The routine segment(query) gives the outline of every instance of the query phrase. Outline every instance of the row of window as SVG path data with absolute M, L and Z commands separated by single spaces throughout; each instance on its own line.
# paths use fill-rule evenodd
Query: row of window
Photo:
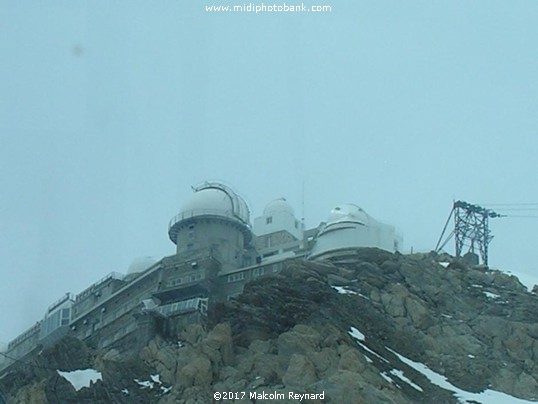
M 166 316 L 175 313 L 192 310 L 193 309 L 199 310 L 202 314 L 206 314 L 207 310 L 208 298 L 193 298 L 161 306 L 156 309 L 161 313 Z
M 275 263 L 275 264 L 254 268 L 251 273 L 251 278 L 255 278 L 272 272 L 277 272 L 282 268 L 282 263 Z M 228 275 L 227 282 L 230 283 L 240 281 L 246 279 L 245 273 L 249 271 L 243 271 L 245 272 L 240 272 Z
M 69 325 L 70 319 L 70 308 L 64 308 L 57 311 L 43 320 L 41 327 L 40 334 L 40 338 L 43 338 L 51 333 L 59 327 Z
M 194 274 L 181 277 L 174 278 L 168 281 L 166 284 L 167 287 L 172 287 L 185 283 L 195 282 L 200 280 L 205 279 L 205 274 L 201 273 L 196 273 L 198 274 Z

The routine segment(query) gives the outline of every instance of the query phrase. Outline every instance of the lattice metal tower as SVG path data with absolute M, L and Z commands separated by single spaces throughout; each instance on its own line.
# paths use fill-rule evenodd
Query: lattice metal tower
M 489 209 L 462 201 L 455 201 L 453 207 L 435 250 L 438 252 L 444 247 L 450 238 L 454 235 L 455 243 L 455 252 L 457 257 L 461 257 L 468 252 L 474 253 L 478 251 L 482 260 L 483 264 L 488 265 L 488 246 L 493 237 L 489 228 L 489 219 L 503 216 Z M 453 215 L 454 221 L 454 229 L 442 244 L 441 241 L 446 231 L 448 225 Z

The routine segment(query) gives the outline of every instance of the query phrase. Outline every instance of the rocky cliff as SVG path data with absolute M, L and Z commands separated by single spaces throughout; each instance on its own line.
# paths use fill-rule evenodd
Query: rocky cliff
M 80 341 L 66 338 L 54 347 L 38 354 L 29 365 L 19 367 L 0 378 L 0 389 L 8 403 L 210 403 L 214 402 L 259 403 L 322 403 L 401 403 L 514 402 L 538 401 L 538 296 L 528 292 L 515 277 L 483 267 L 470 267 L 458 262 L 441 265 L 448 258 L 431 254 L 399 255 L 372 249 L 362 249 L 329 262 L 292 262 L 279 273 L 262 277 L 248 284 L 237 299 L 211 307 L 206 323 L 187 326 L 173 334 L 157 336 L 141 349 L 94 351 Z M 78 390 L 58 370 L 93 369 L 100 372 L 100 379 Z M 214 392 L 229 392 L 218 397 Z

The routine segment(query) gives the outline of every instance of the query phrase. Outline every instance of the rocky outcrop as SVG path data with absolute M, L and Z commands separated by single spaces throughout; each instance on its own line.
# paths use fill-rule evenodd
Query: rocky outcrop
M 438 263 L 440 258 L 434 254 L 399 255 L 373 249 L 362 249 L 328 262 L 292 263 L 281 272 L 252 281 L 237 299 L 211 307 L 206 324 L 190 324 L 174 335 L 158 336 L 140 351 L 126 356 L 116 350 L 96 353 L 79 341 L 67 339 L 35 358 L 32 365 L 9 373 L 0 380 L 0 388 L 8 394 L 14 403 L 30 402 L 211 403 L 215 392 L 247 392 L 246 397 L 237 397 L 236 403 L 257 402 L 248 394 L 284 394 L 285 400 L 264 399 L 263 402 L 296 403 L 288 394 L 307 394 L 311 403 L 377 403 L 458 402 L 453 393 L 433 383 L 413 366 L 409 359 L 445 376 L 456 387 L 472 393 L 492 389 L 530 400 L 538 400 L 538 296 L 528 292 L 514 277 L 482 267 L 473 267 L 454 261 L 446 268 Z M 78 391 L 55 372 L 57 368 L 64 370 L 93 368 L 102 372 L 102 380 Z

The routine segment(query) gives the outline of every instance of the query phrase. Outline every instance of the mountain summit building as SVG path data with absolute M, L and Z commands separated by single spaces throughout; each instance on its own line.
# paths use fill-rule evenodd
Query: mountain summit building
M 9 343 L 7 350 L 0 358 L 0 371 L 6 370 L 12 363 L 22 360 L 36 350 L 49 346 L 64 336 L 69 334 L 96 348 L 119 348 L 129 346 L 141 346 L 154 336 L 156 329 L 169 334 L 176 332 L 187 322 L 201 321 L 212 302 L 224 301 L 240 294 L 246 282 L 261 276 L 279 271 L 290 260 L 321 260 L 341 256 L 361 247 L 375 247 L 393 252 L 401 250 L 401 239 L 393 227 L 376 221 L 358 206 L 351 204 L 337 206 L 331 212 L 327 221 L 312 229 L 305 229 L 303 222 L 297 219 L 290 204 L 283 198 L 272 200 L 251 226 L 249 208 L 244 200 L 228 186 L 215 182 L 206 182 L 193 188 L 193 193 L 169 223 L 168 232 L 170 239 L 176 246 L 176 254 L 157 260 L 147 257 L 136 259 L 125 274 L 112 272 L 77 295 L 67 294 L 49 307 L 43 319 Z

